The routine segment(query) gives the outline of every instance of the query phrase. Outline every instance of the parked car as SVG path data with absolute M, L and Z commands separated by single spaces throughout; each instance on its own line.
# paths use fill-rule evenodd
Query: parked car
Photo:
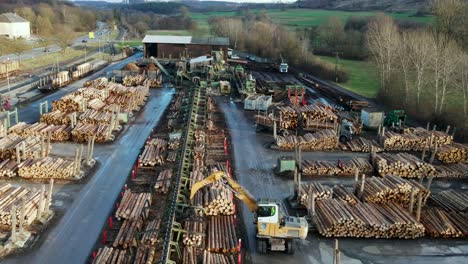
M 256 61 L 256 60 L 255 56 L 249 56 L 251 55 L 247 56 L 247 59 L 251 61 Z
M 240 59 L 240 57 L 236 55 L 232 55 L 231 58 L 232 59 Z

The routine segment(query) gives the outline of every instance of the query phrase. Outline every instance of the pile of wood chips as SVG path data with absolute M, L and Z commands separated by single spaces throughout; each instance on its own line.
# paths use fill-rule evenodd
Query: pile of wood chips
M 377 168 L 379 175 L 383 176 L 390 175 L 396 175 L 401 177 L 416 178 L 420 177 L 424 174 L 429 175 L 435 175 L 435 167 L 428 163 L 424 162 L 415 156 L 410 154 L 404 153 L 393 154 L 387 153 L 376 154 L 376 160 Z

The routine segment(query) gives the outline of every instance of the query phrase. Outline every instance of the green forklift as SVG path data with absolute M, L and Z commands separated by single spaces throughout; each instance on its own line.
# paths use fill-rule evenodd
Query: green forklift
M 385 126 L 389 127 L 393 125 L 396 126 L 400 125 L 400 121 L 401 122 L 401 126 L 405 126 L 407 123 L 407 116 L 404 110 L 391 110 L 385 117 L 384 122 L 384 126 Z

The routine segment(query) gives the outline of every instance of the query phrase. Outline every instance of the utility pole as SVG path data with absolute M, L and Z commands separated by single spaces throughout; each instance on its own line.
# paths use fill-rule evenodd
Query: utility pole
M 87 46 L 85 42 L 84 44 L 85 54 L 85 59 L 84 63 L 88 62 L 87 61 L 87 48 L 86 50 Z
M 7 74 L 7 84 L 8 92 L 10 92 L 10 88 L 9 73 L 9 58 L 7 58 L 8 62 L 6 67 L 7 69 L 6 76 Z
M 339 59 L 339 55 L 341 55 L 344 53 L 342 52 L 335 52 L 337 51 L 333 52 L 335 55 L 335 82 L 338 83 L 338 67 Z

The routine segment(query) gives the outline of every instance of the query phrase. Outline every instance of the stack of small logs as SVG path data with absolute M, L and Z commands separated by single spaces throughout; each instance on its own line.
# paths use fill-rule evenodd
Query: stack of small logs
M 82 95 L 72 93 L 67 95 L 66 95 L 59 100 L 53 101 L 52 104 L 52 110 L 54 111 L 59 110 L 59 111 L 68 113 L 73 112 L 77 112 L 83 110 L 83 106 L 85 106 L 86 100 Z
M 40 123 L 44 123 L 50 125 L 69 125 L 71 124 L 71 120 L 70 113 L 66 112 L 63 112 L 59 110 L 55 110 L 55 111 L 41 115 L 40 119 Z
M 80 114 L 78 118 L 81 122 L 89 124 L 110 124 L 112 120 L 113 113 L 104 111 L 100 111 L 89 109 L 87 109 L 87 110 Z
M 363 158 L 355 158 L 350 160 L 344 161 L 306 160 L 302 161 L 302 171 L 303 175 L 332 175 L 349 176 L 354 174 L 357 168 L 361 172 L 368 172 L 372 171 L 372 166 L 369 161 Z
M 149 246 L 149 245 L 154 246 L 158 241 L 158 236 L 159 230 L 161 223 L 161 218 L 160 218 L 147 222 L 147 223 L 144 234 L 140 242 L 144 245 Z
M 143 83 L 147 80 L 145 76 L 139 74 L 135 76 L 127 75 L 123 78 L 123 82 L 122 80 L 123 85 L 128 86 L 132 86 L 143 85 Z
M 38 179 L 40 178 L 45 179 L 43 178 L 66 179 L 71 179 L 75 178 L 74 172 L 75 162 L 71 160 L 68 160 L 56 157 L 43 157 L 45 158 L 33 159 L 27 159 L 18 165 L 18 176 L 24 178 L 34 178 Z
M 23 122 L 19 122 L 19 123 L 15 125 L 9 129 L 9 133 L 16 134 L 22 137 L 37 136 L 46 136 L 46 137 L 50 134 L 52 141 L 60 142 L 69 140 L 71 136 L 72 127 L 65 125 L 49 125 L 42 123 L 27 124 Z
M 383 136 L 381 136 L 381 140 L 383 143 L 384 149 L 388 151 L 423 151 L 424 149 L 428 149 L 433 145 L 441 146 L 453 143 L 453 137 L 443 132 L 439 131 L 432 131 L 428 130 L 419 127 L 417 128 L 406 129 L 403 134 L 395 132 L 389 131 L 385 132 Z
M 331 198 L 332 194 L 332 190 L 327 186 L 323 186 L 322 184 L 318 183 L 302 183 L 299 189 L 299 199 L 301 204 L 305 206 L 309 205 L 309 200 L 313 193 L 315 196 L 315 200 L 319 200 Z
M 232 254 L 238 252 L 238 241 L 235 228 L 234 221 L 234 216 L 212 216 L 208 218 L 208 230 L 207 245 L 206 247 L 208 251 L 216 253 Z
M 207 188 L 203 188 L 197 192 L 191 201 L 191 203 L 195 208 L 194 207 L 195 213 L 199 216 L 204 216 L 205 214 L 203 209 L 204 207 L 204 193 L 206 189 Z M 204 175 L 201 171 L 194 169 L 190 174 L 189 189 L 192 187 L 193 183 L 199 182 L 200 181 L 204 179 Z
M 103 89 L 99 89 L 91 87 L 87 88 L 80 88 L 75 92 L 71 94 L 77 96 L 83 96 L 81 97 L 88 99 L 86 100 L 96 99 L 105 100 L 107 97 L 107 91 Z
M 436 154 L 437 159 L 444 163 L 468 163 L 468 146 L 456 143 L 451 144 L 453 145 L 445 145 L 438 148 Z
M 211 252 L 205 250 L 204 252 L 203 250 L 203 264 L 236 264 L 237 262 L 234 256 L 232 255 L 227 256 L 222 254 L 215 253 L 211 253 Z M 196 264 L 196 261 L 195 263 L 192 264 Z
M 183 235 L 183 243 L 185 246 L 194 247 L 202 247 L 203 245 L 205 228 L 205 224 L 203 220 L 204 219 L 190 219 L 185 221 L 184 226 L 185 233 Z
M 103 77 L 96 79 L 85 82 L 83 86 L 86 87 L 93 87 L 98 89 L 102 89 L 106 87 L 107 86 L 109 82 L 107 78 Z
M 440 177 L 440 178 L 444 177 L 449 178 L 461 178 L 468 177 L 468 164 L 464 164 L 460 163 L 458 164 L 454 164 L 446 165 L 436 166 L 436 170 L 435 177 Z
M 231 191 L 221 185 L 219 186 L 206 188 L 204 194 L 204 199 L 205 215 L 230 215 L 234 214 L 234 208 L 233 195 Z
M 41 197 L 41 191 L 34 189 L 22 187 L 15 187 L 8 183 L 6 184 L 0 184 L 0 225 L 5 226 L 11 226 L 12 222 L 11 213 L 11 209 L 15 204 L 16 210 L 17 223 L 19 222 L 22 203 L 24 198 L 25 204 L 25 218 L 24 224 L 28 226 L 37 218 L 38 210 L 39 205 Z
M 278 107 L 277 110 L 279 111 L 280 121 L 279 127 L 283 129 L 296 129 L 298 126 L 298 115 L 297 111 L 293 108 L 289 106 L 284 106 L 286 107 Z
M 333 199 L 336 199 L 344 201 L 350 204 L 350 205 L 354 205 L 361 201 L 350 191 L 345 187 L 342 185 L 338 185 L 340 186 L 334 186 L 332 190 L 333 190 Z
M 142 228 L 142 222 L 141 218 L 138 218 L 134 219 L 125 219 L 122 224 L 116 237 L 113 243 L 113 248 L 122 247 L 125 249 L 136 246 L 137 245 L 137 241 L 135 239 L 135 233 Z
M 99 110 L 104 109 L 106 107 L 106 103 L 105 102 L 101 100 L 96 98 L 97 99 L 92 99 L 87 102 L 87 107 L 88 109 Z
M 111 133 L 111 125 L 99 124 L 88 124 L 79 122 L 75 128 L 71 131 L 73 141 L 78 142 L 87 142 L 91 138 L 95 137 L 95 142 L 100 143 L 111 141 L 115 138 Z
M 424 205 L 430 194 L 429 190 L 415 180 L 408 180 L 393 175 L 389 175 L 383 178 L 377 177 L 372 177 L 365 179 L 363 194 L 360 192 L 361 186 L 360 181 L 357 186 L 357 195 L 362 198 L 366 202 L 379 203 L 383 204 L 390 203 L 397 203 L 406 208 L 410 207 L 411 194 L 413 191 L 413 207 L 417 203 L 419 195 L 421 195 L 422 206 Z
M 428 235 L 434 237 L 453 238 L 468 237 L 468 213 L 464 213 L 450 212 L 437 208 L 427 208 L 421 212 L 421 222 L 424 226 Z
M 145 148 L 141 155 L 139 157 L 139 161 L 142 166 L 150 166 L 152 167 L 158 165 L 162 165 L 164 162 L 166 151 L 168 143 L 166 140 L 159 138 L 153 138 L 145 144 Z
M 160 172 L 157 178 L 157 182 L 155 184 L 154 188 L 156 192 L 163 194 L 167 194 L 171 185 L 171 179 L 173 175 L 173 173 L 172 169 L 167 169 Z
M 125 219 L 135 220 L 139 218 L 143 212 L 146 216 L 148 214 L 148 210 L 147 206 L 151 205 L 151 193 L 132 193 L 130 189 L 126 190 L 122 199 L 120 205 L 115 214 L 115 216 L 118 220 Z
M 141 247 L 141 246 L 137 248 L 137 250 L 135 258 L 133 262 L 133 264 L 143 264 L 154 263 L 156 256 L 157 252 L 155 247 Z
M 43 149 L 41 149 L 41 137 L 32 136 L 23 138 L 15 134 L 10 134 L 0 140 L 0 160 L 12 158 L 12 159 L 16 158 L 16 148 L 18 147 L 20 150 L 20 155 L 22 159 L 22 157 L 31 158 L 37 158 L 41 157 L 41 151 L 43 151 L 43 154 L 50 152 L 51 148 L 47 151 L 45 141 L 44 144 Z M 24 146 L 25 153 L 23 153 L 22 149 L 23 144 Z
M 173 150 L 175 150 L 179 148 L 180 146 L 180 137 L 176 138 L 173 138 L 169 140 L 168 145 L 168 149 Z
M 324 104 L 320 102 L 313 103 L 315 104 L 303 106 L 299 108 L 299 112 L 301 113 L 303 120 L 310 120 L 317 121 L 325 123 L 336 123 L 338 120 L 338 118 L 334 111 L 335 109 L 331 106 Z
M 344 150 L 348 150 L 348 149 L 353 152 L 371 152 L 371 149 L 375 151 L 376 152 L 382 152 L 383 150 L 378 144 L 377 142 L 373 140 L 369 140 L 362 137 L 357 137 L 352 140 L 345 143 L 340 144 L 340 147 Z
M 405 209 L 395 204 L 358 203 L 353 205 L 341 200 L 331 199 L 324 199 L 316 202 L 316 211 L 314 221 L 320 234 L 326 237 L 336 237 L 399 238 L 412 239 L 424 236 L 425 231 L 424 226 L 420 223 Z
M 290 136 L 286 137 L 278 136 L 277 135 L 276 144 L 280 149 L 290 150 L 294 149 L 296 145 L 300 146 L 302 150 L 307 151 L 331 150 L 336 148 L 338 141 L 335 130 L 323 130 L 312 134 L 308 133 L 303 136 Z
M 404 153 L 392 154 L 386 153 L 376 154 L 375 158 L 377 166 L 378 171 L 381 176 L 392 175 L 396 175 L 401 177 L 405 177 L 412 178 L 419 177 L 424 174 L 431 175 L 435 174 L 435 167 L 429 164 L 424 162 L 415 156 L 410 154 Z
M 430 200 L 431 204 L 433 204 L 447 211 L 460 212 L 468 212 L 468 193 L 465 191 L 446 190 L 439 193 L 431 195 Z
M 106 247 L 103 248 L 99 248 L 95 258 L 92 263 L 95 264 L 131 264 L 132 262 L 131 260 L 132 258 L 129 251 L 128 253 L 127 250 L 122 250 L 111 247 L 104 246 Z
M 17 160 L 15 159 L 6 159 L 0 163 L 0 177 L 13 177 L 17 176 L 18 166 Z

